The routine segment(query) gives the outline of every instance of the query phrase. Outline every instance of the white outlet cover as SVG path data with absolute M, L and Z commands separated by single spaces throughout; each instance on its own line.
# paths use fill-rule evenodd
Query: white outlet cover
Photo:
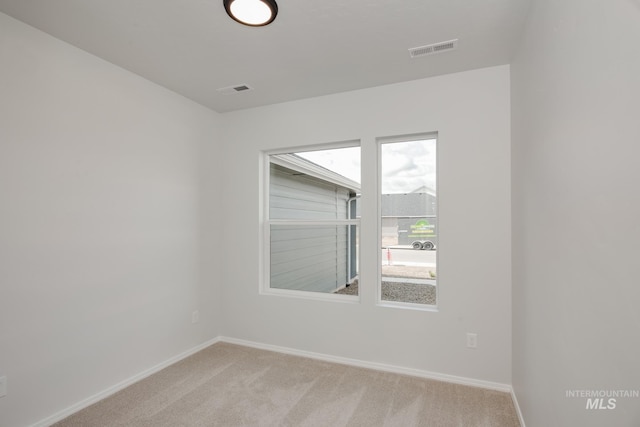
M 467 347 L 469 348 L 473 348 L 473 349 L 477 348 L 477 345 L 478 337 L 476 333 L 467 333 Z

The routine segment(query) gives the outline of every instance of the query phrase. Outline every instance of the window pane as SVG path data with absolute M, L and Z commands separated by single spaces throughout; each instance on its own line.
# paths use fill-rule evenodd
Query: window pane
M 323 293 L 344 293 L 357 296 L 358 228 L 358 199 L 360 191 L 360 146 L 334 149 L 269 155 L 269 203 L 268 216 L 270 270 L 269 287 L 272 288 Z
M 360 192 L 360 147 L 349 147 L 340 149 L 320 150 L 311 152 L 289 153 L 270 156 L 269 211 L 269 219 L 316 220 L 342 220 L 356 217 L 356 212 L 348 209 L 350 203 Z
M 354 225 L 270 225 L 270 284 L 271 288 L 357 295 L 358 255 L 358 227 Z
M 381 147 L 381 236 L 382 257 L 381 300 L 432 305 L 436 305 L 437 211 L 436 170 L 436 139 L 383 143 Z

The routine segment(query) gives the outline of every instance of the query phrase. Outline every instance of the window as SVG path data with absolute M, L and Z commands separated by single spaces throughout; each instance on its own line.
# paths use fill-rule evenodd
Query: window
M 437 271 L 436 264 L 438 244 L 437 216 L 436 163 L 436 138 L 433 134 L 407 138 L 379 140 L 380 146 L 380 177 L 381 249 L 380 300 L 385 304 L 413 305 L 417 307 L 435 306 L 437 295 Z
M 271 292 L 302 296 L 321 295 L 325 298 L 348 299 L 358 294 L 359 197 L 360 191 L 360 146 L 350 146 L 310 151 L 271 152 L 265 156 L 266 205 L 265 214 L 265 267 L 268 284 L 262 288 Z

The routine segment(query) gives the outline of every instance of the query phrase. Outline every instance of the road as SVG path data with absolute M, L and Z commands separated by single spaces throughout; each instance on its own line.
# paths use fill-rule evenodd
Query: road
M 436 265 L 436 258 L 437 250 L 414 250 L 410 248 L 401 248 L 393 247 L 388 250 L 385 248 L 382 249 L 382 265 L 407 265 L 435 267 Z

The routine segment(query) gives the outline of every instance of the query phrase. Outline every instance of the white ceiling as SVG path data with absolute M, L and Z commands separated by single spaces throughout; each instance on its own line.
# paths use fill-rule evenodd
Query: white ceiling
M 376 86 L 508 63 L 520 37 L 528 9 L 529 0 L 278 0 L 279 15 L 272 25 L 257 28 L 242 26 L 226 16 L 222 0 L 0 0 L 0 11 L 185 96 L 217 111 L 222 112 Z M 408 54 L 409 48 L 445 41 L 459 39 L 457 50 L 413 59 Z M 215 89 L 247 83 L 253 91 L 230 94 L 220 93 Z

